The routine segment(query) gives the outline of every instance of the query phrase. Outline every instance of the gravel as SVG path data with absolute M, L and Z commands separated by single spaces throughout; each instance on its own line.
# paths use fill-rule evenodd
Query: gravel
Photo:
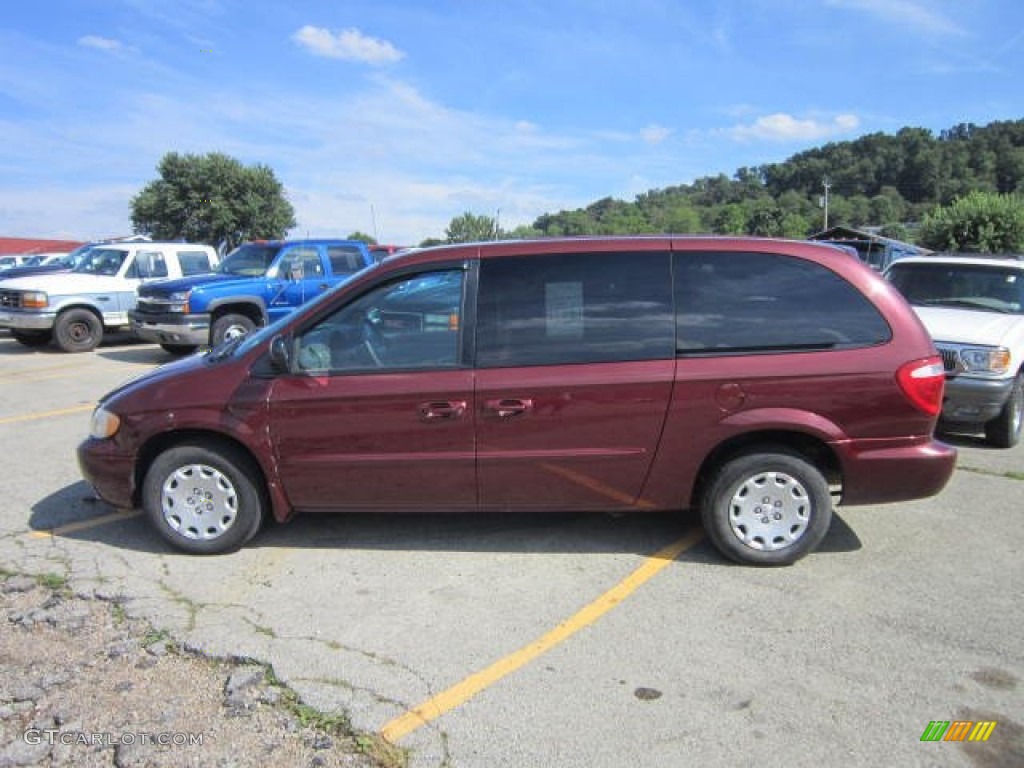
M 54 766 L 140 768 L 151 766 L 215 766 L 219 768 L 265 765 L 364 768 L 394 768 L 404 763 L 404 756 L 375 737 L 353 734 L 340 717 L 326 717 L 301 704 L 293 692 L 278 683 L 264 666 L 245 660 L 210 659 L 184 650 L 174 639 L 127 615 L 119 602 L 72 594 L 63 586 L 25 575 L 0 575 L 0 766 Z

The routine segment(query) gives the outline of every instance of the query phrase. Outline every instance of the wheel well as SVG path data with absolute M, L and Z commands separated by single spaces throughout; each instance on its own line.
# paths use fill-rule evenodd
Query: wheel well
M 713 479 L 718 469 L 726 463 L 741 456 L 759 452 L 772 451 L 794 454 L 804 459 L 819 469 L 831 487 L 842 486 L 842 473 L 838 458 L 829 446 L 818 438 L 804 433 L 781 431 L 765 431 L 741 435 L 726 441 L 717 447 L 706 457 L 699 470 L 690 500 L 690 508 L 697 508 L 707 486 Z
M 141 491 L 145 477 L 155 459 L 163 452 L 179 445 L 190 443 L 196 443 L 208 448 L 225 447 L 241 456 L 247 463 L 262 497 L 265 512 L 270 513 L 270 498 L 265 474 L 259 462 L 245 444 L 225 434 L 201 430 L 181 430 L 156 435 L 145 444 L 140 451 L 135 468 L 134 496 L 133 503 L 138 507 L 141 503 Z
M 256 326 L 260 326 L 264 324 L 264 314 L 260 307 L 251 303 L 240 303 L 236 304 L 223 304 L 216 307 L 212 314 L 213 322 L 227 314 L 235 314 L 242 315 L 249 318 Z
M 102 313 L 102 312 L 95 307 L 88 304 L 71 304 L 61 307 L 56 314 L 57 318 L 70 311 L 79 310 L 87 311 L 94 315 L 102 326 L 106 327 Z

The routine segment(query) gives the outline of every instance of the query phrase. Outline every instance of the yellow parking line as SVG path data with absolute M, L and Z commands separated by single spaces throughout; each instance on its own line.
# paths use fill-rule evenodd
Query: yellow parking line
M 131 519 L 143 514 L 138 510 L 119 510 L 119 511 L 81 521 L 70 523 L 50 529 L 29 531 L 29 535 L 35 538 L 51 538 L 97 527 L 113 522 Z
M 81 405 L 68 408 L 35 413 L 18 416 L 0 418 L 0 425 L 14 423 L 36 420 L 53 417 L 89 411 L 95 408 L 95 403 Z
M 628 597 L 641 586 L 674 561 L 681 553 L 695 545 L 703 536 L 702 529 L 697 529 L 649 557 L 627 577 L 565 621 L 530 644 L 506 656 L 480 672 L 474 674 L 388 723 L 381 730 L 381 735 L 388 741 L 393 743 L 462 704 L 480 692 L 566 640 L 580 630 L 594 622 Z
M 16 379 L 21 376 L 27 376 L 42 371 L 51 371 L 60 370 L 65 371 L 73 369 L 78 369 L 86 367 L 81 363 L 62 363 L 54 365 L 22 368 L 6 371 L 0 375 L 0 380 Z

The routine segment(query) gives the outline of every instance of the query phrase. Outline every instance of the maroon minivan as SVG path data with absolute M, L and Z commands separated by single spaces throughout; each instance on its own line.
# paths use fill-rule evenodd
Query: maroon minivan
M 921 498 L 940 492 L 954 469 L 955 451 L 932 437 L 945 383 L 942 364 L 926 331 L 901 296 L 871 269 L 828 245 L 767 239 L 653 236 L 478 243 L 408 251 L 364 270 L 348 283 L 261 331 L 154 371 L 103 397 L 78 455 L 83 474 L 103 499 L 118 507 L 142 506 L 159 532 L 177 547 L 196 554 L 230 551 L 253 537 L 268 514 L 283 522 L 297 513 L 352 511 L 604 511 L 700 509 L 710 540 L 729 558 L 751 564 L 789 564 L 814 549 L 829 529 L 833 503 L 866 504 Z

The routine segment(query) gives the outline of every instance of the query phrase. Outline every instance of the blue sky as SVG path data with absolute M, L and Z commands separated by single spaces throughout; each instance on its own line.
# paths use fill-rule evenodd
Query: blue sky
M 607 196 L 630 200 L 638 193 L 786 158 L 806 148 L 913 125 L 937 132 L 957 124 L 1024 119 L 1024 4 L 1017 0 L 554 0 L 291 0 L 38 0 L 7 4 L 0 39 L 0 235 L 91 238 L 130 231 L 130 198 L 157 175 L 156 165 L 165 152 L 227 152 L 247 164 L 266 163 L 284 184 L 299 221 L 291 236 L 336 236 L 359 230 L 402 245 L 443 234 L 449 220 L 465 211 L 499 217 L 502 228 L 531 223 L 539 214 L 578 207 Z

